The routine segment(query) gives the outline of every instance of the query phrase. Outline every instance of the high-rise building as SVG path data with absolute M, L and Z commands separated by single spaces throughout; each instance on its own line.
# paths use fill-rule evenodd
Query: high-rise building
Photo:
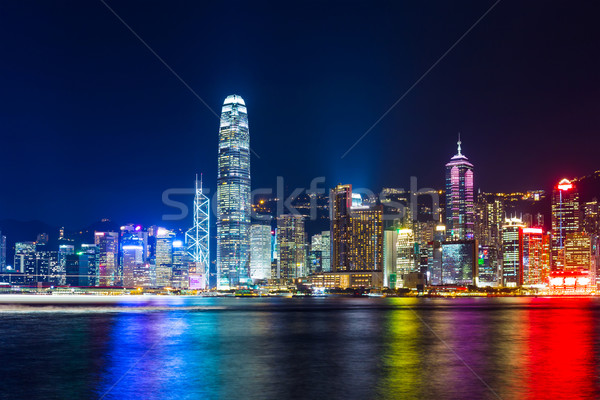
M 189 267 L 191 262 L 191 256 L 187 252 L 186 248 L 181 240 L 173 240 L 173 257 L 172 280 L 172 287 L 180 289 L 189 289 Z
M 353 271 L 383 271 L 383 208 L 380 206 L 356 206 L 352 208 L 350 217 L 351 221 L 351 234 L 349 266 L 348 270 Z
M 306 259 L 307 259 L 304 221 L 304 217 L 300 215 L 283 214 L 277 217 L 277 228 L 278 248 L 280 279 L 290 280 L 305 276 L 306 270 Z
M 99 286 L 114 286 L 121 280 L 118 273 L 118 249 L 119 251 L 118 240 L 119 237 L 117 232 L 95 232 L 95 244 L 98 249 L 98 268 Z
M 322 268 L 322 264 L 323 254 L 324 253 L 322 243 L 323 239 L 322 234 L 316 234 L 311 237 L 307 263 L 308 275 L 315 273 L 323 272 Z
M 442 244 L 445 240 L 446 236 L 446 232 L 445 225 L 437 225 L 435 229 L 434 240 L 426 246 L 428 251 L 427 258 L 427 264 L 428 282 L 432 285 L 440 285 L 443 283 L 442 278 Z
M 479 281 L 479 286 L 497 286 L 499 278 L 500 266 L 499 251 L 496 246 L 488 245 L 479 245 L 479 257 L 478 261 Z
M 81 250 L 77 253 L 79 257 L 79 286 L 99 286 L 100 279 L 99 272 L 99 248 L 94 244 L 81 244 Z
M 230 95 L 225 99 L 222 109 L 220 121 L 218 159 L 217 194 L 217 284 L 220 289 L 246 283 L 249 278 L 249 231 L 251 220 L 251 190 L 249 134 L 247 110 L 243 99 L 237 95 Z
M 397 265 L 396 263 L 397 274 L 405 275 L 411 272 L 417 272 L 417 255 L 415 251 L 415 243 L 413 230 L 409 228 L 401 228 L 397 230 L 398 234 L 397 239 Z
M 580 231 L 579 200 L 579 194 L 572 182 L 567 179 L 563 179 L 554 187 L 552 197 L 552 257 L 553 269 L 560 270 L 564 268 L 564 246 L 567 234 Z
M 584 203 L 582 206 L 581 215 L 582 219 L 581 223 L 581 227 L 583 231 L 591 235 L 600 235 L 600 218 L 599 205 L 598 201 L 595 197 L 592 201 Z
M 543 233 L 542 227 L 522 227 L 519 232 L 520 238 L 520 267 L 522 271 L 522 280 L 520 284 L 525 285 L 542 285 L 547 284 L 550 271 L 550 257 L 549 253 L 550 245 L 550 239 L 549 235 Z
M 590 270 L 592 262 L 592 238 L 589 234 L 581 232 L 574 232 L 572 233 L 567 233 L 564 244 L 564 263 L 563 270 Z
M 143 231 L 141 226 L 128 225 L 121 227 L 121 237 L 120 241 L 121 253 L 121 257 L 120 267 L 122 268 L 123 286 L 128 287 L 148 287 L 152 285 L 150 270 L 150 265 L 147 261 L 148 243 L 148 233 Z
M 383 206 L 363 206 L 359 197 L 353 196 L 352 191 L 352 185 L 339 185 L 330 191 L 331 261 L 331 272 L 352 271 L 383 270 Z
M 523 283 L 523 272 L 521 266 L 521 239 L 520 235 L 521 229 L 525 227 L 521 219 L 515 217 L 513 218 L 507 218 L 504 224 L 502 233 L 503 241 L 502 252 L 503 256 L 502 269 L 502 286 L 511 287 L 521 286 Z
M 383 287 L 396 288 L 398 252 L 397 253 L 398 245 L 398 229 L 392 227 L 384 230 L 383 253 Z
M 352 205 L 352 185 L 339 185 L 330 191 L 330 204 L 331 260 L 331 268 L 332 272 L 348 270 L 350 253 L 351 233 L 351 221 L 350 216 Z
M 52 275 L 52 271 L 56 269 L 56 265 L 58 264 L 58 252 L 54 251 L 48 250 L 45 245 L 39 246 L 39 244 L 36 248 L 36 277 L 35 281 L 38 282 L 51 283 L 55 283 L 51 277 Z
M 0 273 L 2 273 L 6 271 L 6 266 L 7 268 L 6 261 L 6 236 L 1 234 L 1 231 L 0 233 Z
M 27 284 L 34 284 L 36 281 L 36 246 L 35 242 L 18 242 L 15 244 L 14 269 L 17 271 L 24 274 L 24 282 Z
M 459 137 L 458 144 L 458 153 L 446 165 L 446 223 L 447 233 L 449 240 L 458 240 L 473 239 L 474 235 L 474 185 L 473 166 L 461 152 L 461 142 Z
M 500 250 L 502 243 L 502 227 L 504 220 L 505 209 L 503 199 L 493 194 L 479 194 L 477 202 L 475 206 L 476 213 L 475 224 L 475 236 L 479 243 L 484 246 L 494 246 Z
M 165 228 L 157 228 L 156 233 L 155 270 L 156 280 L 155 285 L 158 287 L 171 287 L 173 267 L 173 242 L 175 239 L 175 233 Z
M 269 225 L 259 224 L 252 224 L 250 228 L 250 277 L 254 280 L 265 280 L 271 278 L 271 228 Z
M 441 276 L 442 284 L 461 285 L 478 285 L 478 246 L 476 240 L 453 240 L 451 241 L 445 241 L 441 243 Z
M 331 272 L 331 242 L 330 231 L 322 231 L 321 236 L 321 268 L 323 272 Z
M 202 183 L 202 176 L 198 186 L 198 178 L 196 175 L 193 219 L 193 226 L 185 233 L 185 240 L 188 254 L 194 264 L 193 267 L 193 274 L 190 278 L 195 282 L 199 282 L 199 288 L 194 287 L 194 289 L 206 289 L 210 287 L 209 279 L 210 275 L 210 199 L 205 195 Z M 189 267 L 186 274 L 189 278 Z
M 64 267 L 65 275 L 65 285 L 75 287 L 80 286 L 80 282 L 79 255 L 69 252 L 62 255 L 61 261 Z

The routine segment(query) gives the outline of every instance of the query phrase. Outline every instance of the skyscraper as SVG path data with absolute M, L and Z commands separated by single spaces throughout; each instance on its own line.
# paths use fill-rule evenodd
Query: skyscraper
M 383 208 L 380 204 L 376 206 L 357 206 L 352 208 L 351 217 L 351 224 L 349 270 L 354 271 L 383 271 Z
M 412 229 L 408 228 L 401 228 L 397 230 L 398 234 L 397 241 L 397 265 L 396 263 L 397 273 L 402 275 L 417 271 L 416 266 L 414 233 Z
M 118 274 L 118 232 L 94 232 L 95 244 L 98 248 L 98 268 L 99 286 L 114 286 L 119 279 Z
M 187 249 L 187 253 L 194 264 L 192 267 L 193 271 L 192 279 L 196 282 L 202 282 L 199 286 L 203 289 L 209 288 L 210 264 L 210 223 L 210 201 L 204 193 L 201 177 L 200 186 L 196 175 L 193 220 L 193 226 L 185 233 L 185 242 Z M 189 268 L 185 276 L 189 278 Z
M 250 154 L 248 120 L 247 111 L 244 100 L 239 95 L 230 95 L 225 99 L 222 109 L 219 134 L 218 163 L 217 190 L 217 286 L 221 288 L 245 284 L 249 278 L 249 233 L 251 213 Z
M 459 136 L 458 145 L 458 152 L 446 165 L 446 224 L 448 240 L 456 240 L 473 239 L 474 227 L 474 185 L 473 166 L 461 152 L 461 142 Z
M 352 195 L 352 185 L 339 185 L 330 191 L 331 263 L 331 272 L 352 271 L 383 271 L 383 244 L 384 240 L 383 227 L 383 209 L 382 205 L 370 206 L 362 205 L 361 196 Z
M 554 187 L 552 197 L 552 257 L 553 269 L 562 269 L 564 266 L 564 246 L 567 234 L 571 233 L 578 232 L 580 227 L 579 220 L 579 195 L 573 183 L 566 179 L 563 179 Z
M 0 273 L 5 272 L 6 268 L 6 236 L 2 235 L 0 231 Z
M 98 258 L 99 254 L 98 247 L 94 244 L 81 244 L 81 250 L 78 254 L 79 258 L 79 268 L 80 272 L 79 281 L 79 286 L 99 286 L 99 279 Z
M 521 252 L 522 248 L 521 243 L 521 231 L 525 226 L 521 220 L 517 218 L 506 219 L 503 229 L 503 246 L 502 251 L 503 255 L 502 272 L 502 286 L 512 287 L 521 286 L 523 283 L 523 272 L 521 262 Z
M 330 191 L 330 210 L 331 254 L 331 271 L 344 271 L 348 269 L 350 253 L 351 233 L 351 225 L 350 214 L 352 206 L 352 185 L 339 185 Z
M 250 230 L 250 275 L 253 280 L 263 280 L 271 278 L 271 228 L 269 225 L 257 224 L 252 224 Z
M 523 276 L 522 281 L 522 285 L 538 285 L 547 284 L 550 270 L 549 255 L 549 236 L 543 233 L 543 229 L 539 227 L 524 227 L 520 229 L 520 247 L 521 267 Z
M 392 227 L 384 230 L 383 255 L 383 270 L 384 274 L 383 279 L 384 279 L 383 286 L 391 288 L 395 288 L 397 275 L 398 249 L 398 235 L 399 229 Z
M 189 269 L 191 262 L 191 256 L 187 252 L 186 248 L 181 240 L 173 240 L 173 258 L 172 281 L 172 287 L 180 289 L 185 289 L 189 288 Z
M 277 231 L 280 278 L 290 280 L 305 276 L 306 260 L 306 245 L 304 223 L 304 217 L 301 215 L 284 214 L 277 217 Z
M 148 237 L 148 233 L 143 231 L 141 226 L 128 225 L 121 227 L 121 262 L 123 281 L 123 286 L 130 287 L 147 287 L 151 286 L 150 271 L 150 266 L 147 262 Z
M 156 250 L 155 259 L 156 287 L 164 287 L 171 286 L 173 269 L 173 242 L 175 238 L 175 233 L 165 228 L 158 228 L 156 232 Z

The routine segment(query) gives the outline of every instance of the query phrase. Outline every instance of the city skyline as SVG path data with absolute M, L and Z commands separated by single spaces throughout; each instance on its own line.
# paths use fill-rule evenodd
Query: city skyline
M 224 2 L 0 0 L 0 177 L 0 331 L 2 398 L 107 399 L 452 399 L 600 399 L 600 134 L 600 23 L 600 2 L 469 0 L 442 1 L 332 0 L 314 2 L 230 1 Z
M 276 18 L 265 21 L 260 3 L 253 9 L 241 4 L 222 36 L 222 6 L 214 5 L 183 11 L 174 7 L 147 6 L 140 14 L 129 4 L 113 4 L 113 8 L 214 111 L 227 93 L 239 93 L 253 106 L 253 129 L 253 174 L 255 187 L 272 187 L 276 176 L 284 176 L 291 187 L 304 187 L 313 176 L 326 176 L 328 188 L 342 182 L 371 187 L 408 187 L 408 176 L 418 176 L 424 187 L 441 187 L 444 179 L 429 166 L 444 157 L 461 131 L 466 152 L 478 171 L 474 187 L 491 192 L 537 188 L 549 190 L 557 180 L 585 175 L 597 169 L 593 150 L 597 145 L 597 109 L 593 94 L 599 92 L 594 75 L 600 63 L 592 38 L 597 27 L 589 21 L 597 6 L 590 3 L 579 7 L 500 3 L 346 157 L 345 152 L 493 3 L 465 2 L 462 7 L 390 4 L 377 9 L 357 4 L 345 10 L 342 19 L 330 18 L 331 27 L 319 16 L 338 15 L 333 5 L 320 5 L 318 14 L 290 4 L 269 12 L 298 16 L 315 24 L 292 22 L 293 29 Z M 0 166 L 6 171 L 5 184 L 14 195 L 0 199 L 0 218 L 37 219 L 59 226 L 82 227 L 104 218 L 139 221 L 148 224 L 165 210 L 160 197 L 167 188 L 189 187 L 189 174 L 213 171 L 217 162 L 211 149 L 218 120 L 103 4 L 77 4 L 70 7 L 89 21 L 85 28 L 50 4 L 41 4 L 36 11 L 14 2 L 3 6 L 2 33 L 17 40 L 2 43 L 6 61 L 0 71 L 6 91 L 0 113 L 8 142 L 0 151 Z M 226 42 L 238 41 L 241 55 L 234 63 L 226 62 Z M 372 18 L 381 22 L 377 28 L 366 32 L 358 27 Z M 205 187 L 215 193 L 216 175 L 205 173 Z M 515 160 L 498 170 L 508 151 Z M 331 38 L 324 47 L 316 46 L 322 36 Z M 578 65 L 578 74 L 564 74 L 573 65 Z M 45 65 L 34 74 L 28 65 Z M 47 14 L 58 23 L 48 25 Z M 570 25 L 557 21 L 578 21 Z

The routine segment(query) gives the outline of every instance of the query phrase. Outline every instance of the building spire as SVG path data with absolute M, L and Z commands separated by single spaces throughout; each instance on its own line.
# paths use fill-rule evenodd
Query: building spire
M 458 147 L 458 156 L 462 156 L 461 149 L 461 143 L 462 143 L 460 139 L 460 131 L 458 134 L 458 139 L 457 143 Z

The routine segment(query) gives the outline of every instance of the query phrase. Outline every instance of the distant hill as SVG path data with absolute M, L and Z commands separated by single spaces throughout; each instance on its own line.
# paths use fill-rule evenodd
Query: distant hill
M 588 202 L 596 198 L 600 199 L 600 170 L 593 173 L 573 180 L 580 194 L 580 202 Z

